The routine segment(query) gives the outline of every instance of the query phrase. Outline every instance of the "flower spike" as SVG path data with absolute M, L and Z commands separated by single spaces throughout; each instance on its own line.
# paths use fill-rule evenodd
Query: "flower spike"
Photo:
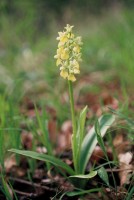
M 81 60 L 81 47 L 82 43 L 81 41 L 81 37 L 75 37 L 75 36 L 72 31 L 72 30 L 74 26 L 69 26 L 71 25 L 67 24 L 64 31 L 58 33 L 59 35 L 57 38 L 58 42 L 59 41 L 58 45 L 57 54 L 53 57 L 57 60 L 56 63 L 57 66 L 60 66 L 60 76 L 73 82 L 76 80 L 75 74 L 80 74 L 79 63 Z

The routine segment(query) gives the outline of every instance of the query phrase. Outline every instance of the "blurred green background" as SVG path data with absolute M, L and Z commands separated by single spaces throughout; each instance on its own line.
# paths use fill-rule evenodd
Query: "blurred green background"
M 118 77 L 123 91 L 126 95 L 126 92 L 132 93 L 134 81 L 134 66 L 133 62 L 134 50 L 134 20 L 133 13 L 134 1 L 130 0 L 112 0 L 114 1 L 106 0 L 72 0 L 23 0 L 1 0 L 0 3 L 0 82 L 0 89 L 1 93 L 9 94 L 13 95 L 14 100 L 19 99 L 24 95 L 28 93 L 29 95 L 35 92 L 41 93 L 47 91 L 54 94 L 56 90 L 62 91 L 65 81 L 61 82 L 62 81 L 59 77 L 59 71 L 55 65 L 55 61 L 53 57 L 56 51 L 57 45 L 56 37 L 58 31 L 62 31 L 64 26 L 68 23 L 75 26 L 74 30 L 77 35 L 81 35 L 83 39 L 83 61 L 81 65 L 81 76 L 92 72 L 101 71 L 104 81 L 107 80 L 113 74 Z

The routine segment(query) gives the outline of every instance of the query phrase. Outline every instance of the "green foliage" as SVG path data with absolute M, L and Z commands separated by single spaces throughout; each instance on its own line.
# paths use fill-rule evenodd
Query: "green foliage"
M 106 150 L 102 136 L 101 130 L 100 129 L 100 125 L 98 121 L 99 120 L 96 120 L 95 127 L 95 132 L 97 136 L 97 140 L 99 144 L 100 145 L 102 150 L 104 154 L 108 161 L 108 159 Z
M 69 176 L 69 179 L 71 183 L 75 186 L 77 187 L 75 188 L 81 188 L 81 189 L 85 188 L 86 185 L 88 180 L 96 176 L 97 175 L 97 171 L 92 171 L 88 174 L 79 174 L 71 176 Z
M 97 175 L 97 171 L 93 171 L 88 174 L 84 175 L 85 174 L 81 175 L 83 174 L 78 175 L 74 175 L 69 177 L 69 178 L 73 178 L 84 179 L 88 179 L 92 178 Z
M 105 156 L 107 161 L 108 161 L 110 169 L 111 169 L 112 176 L 115 188 L 116 191 L 117 189 L 116 183 L 115 179 L 112 169 L 107 153 L 104 143 L 102 136 L 102 131 L 99 123 L 97 119 L 95 125 L 95 133 L 97 137 L 97 140 Z M 104 168 L 100 168 L 99 175 L 102 179 L 104 181 L 109 185 L 108 176 Z
M 88 134 L 84 137 L 83 136 L 83 132 L 82 133 L 82 137 L 81 135 L 77 136 L 75 143 L 79 145 L 80 143 L 78 142 L 82 141 L 81 145 L 79 147 L 79 157 L 77 153 L 76 166 L 77 171 L 75 170 L 74 170 L 65 163 L 59 159 L 55 157 L 50 155 L 42 154 L 30 151 L 19 150 L 15 149 L 11 149 L 10 151 L 15 153 L 39 160 L 40 160 L 51 163 L 52 164 L 57 167 L 60 167 L 66 171 L 71 176 L 69 177 L 72 182 L 73 180 L 74 185 L 78 185 L 76 186 L 79 187 L 83 188 L 85 185 L 87 179 L 94 177 L 97 173 L 96 171 L 93 171 L 86 175 L 85 174 L 85 170 L 86 166 L 95 147 L 97 143 L 96 133 L 95 132 L 94 128 L 92 128 Z M 99 121 L 101 128 L 102 133 L 101 137 L 103 137 L 108 129 L 114 121 L 114 116 L 112 115 L 103 115 L 99 120 Z M 85 123 L 85 119 L 87 107 L 86 107 L 81 111 L 80 116 L 80 122 L 78 121 L 79 124 L 81 124 L 81 130 L 83 130 L 83 127 Z M 85 181 L 78 182 L 80 181 L 75 181 L 78 179 L 82 179 Z M 79 140 L 83 137 L 83 141 Z M 78 133 L 81 134 L 81 132 Z M 76 149 L 75 152 L 77 152 Z M 78 168 L 77 166 L 78 164 Z
M 100 188 L 96 188 L 94 189 L 86 190 L 84 190 L 80 189 L 82 190 L 78 189 L 76 190 L 71 192 L 67 192 L 63 194 L 60 198 L 60 200 L 65 196 L 63 195 L 66 195 L 70 197 L 79 196 L 80 196 L 91 193 L 97 192 L 101 192 L 101 189 Z
M 133 119 L 129 117 L 125 114 L 120 111 L 116 111 L 116 110 L 110 108 L 111 111 L 118 116 L 119 119 L 122 119 L 126 121 L 126 126 L 122 128 L 127 128 L 128 129 L 128 133 L 127 136 L 131 142 L 134 142 L 134 120 Z
M 93 127 L 88 133 L 85 137 L 82 143 L 79 163 L 80 167 L 80 172 L 83 173 L 84 173 L 86 166 L 91 156 L 96 145 L 98 141 L 97 140 L 96 131 L 95 133 L 95 128 Z M 107 129 L 111 126 L 115 119 L 116 118 L 112 115 L 108 114 L 107 115 L 103 115 L 99 120 L 99 124 L 101 132 L 101 137 L 103 137 L 106 133 Z
M 10 189 L 11 189 L 5 180 L 2 174 L 1 176 L 2 186 L 0 188 L 1 190 L 4 194 L 7 200 L 12 200 L 13 199 Z
M 80 116 L 79 116 L 77 124 L 78 124 L 77 127 L 78 125 L 76 132 L 76 134 L 73 134 L 72 139 L 72 147 L 73 147 L 72 149 L 74 157 L 75 163 L 76 173 L 79 173 L 77 174 L 81 173 L 79 169 L 79 163 L 81 148 L 82 142 L 84 138 L 84 133 L 85 123 L 87 110 L 87 106 L 80 112 Z
M 109 186 L 109 180 L 107 172 L 104 167 L 101 167 L 98 171 L 97 170 L 98 174 L 103 181 Z
M 40 160 L 47 162 L 49 162 L 53 164 L 55 166 L 60 167 L 65 170 L 68 174 L 72 175 L 76 174 L 75 173 L 71 167 L 70 167 L 60 159 L 57 158 L 53 156 L 45 155 L 47 154 L 42 154 L 30 151 L 19 150 L 15 149 L 12 149 L 8 151 L 12 152 L 22 155 L 35 159 Z
M 4 153 L 5 149 L 5 144 L 3 144 L 4 138 L 4 134 L 3 130 L 5 125 L 5 122 L 6 118 L 5 113 L 8 108 L 8 106 L 5 101 L 5 98 L 1 96 L 0 97 L 0 156 L 1 154 L 0 159 L 0 164 L 4 169 L 4 157 L 5 153 L 4 155 L 5 151 Z
M 134 186 L 132 186 L 132 187 L 126 196 L 125 200 L 131 200 L 133 198 L 134 190 Z
M 77 142 L 77 156 L 79 157 L 80 152 L 79 152 L 81 148 L 82 142 L 85 136 L 85 125 L 87 110 L 87 106 L 84 107 L 84 108 L 80 113 L 78 121 L 78 125 L 76 137 L 77 139 L 76 138 Z
M 0 95 L 0 167 L 1 165 L 4 171 L 4 162 L 6 155 L 7 148 L 8 149 L 12 147 L 17 148 L 21 147 L 20 146 L 20 133 L 19 122 L 18 111 L 16 107 L 14 105 L 13 107 L 12 101 L 8 101 L 5 96 Z M 17 156 L 16 158 L 18 158 Z
M 35 107 L 36 115 L 38 124 L 43 137 L 43 139 L 41 136 L 41 140 L 44 145 L 47 149 L 49 155 L 52 155 L 53 154 L 52 149 L 53 148 L 51 143 L 50 141 L 48 129 L 48 121 L 46 115 L 44 111 L 42 111 L 42 116 L 40 116 L 37 110 L 36 105 Z

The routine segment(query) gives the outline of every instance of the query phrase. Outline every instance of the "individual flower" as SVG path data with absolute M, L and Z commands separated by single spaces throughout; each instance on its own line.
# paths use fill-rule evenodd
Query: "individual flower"
M 73 27 L 68 24 L 67 24 L 63 31 L 58 33 L 59 35 L 57 38 L 58 42 L 59 40 L 58 46 L 57 53 L 54 57 L 56 60 L 56 65 L 60 67 L 60 76 L 73 82 L 76 80 L 75 74 L 80 74 L 79 63 L 81 60 L 81 47 L 82 43 L 81 41 L 81 37 L 75 37 L 75 36 L 72 31 Z

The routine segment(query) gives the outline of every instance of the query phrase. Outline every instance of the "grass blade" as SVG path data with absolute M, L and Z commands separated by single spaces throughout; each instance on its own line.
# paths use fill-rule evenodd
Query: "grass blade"
M 123 114 L 122 113 L 111 108 L 108 109 L 112 110 L 110 111 L 117 115 L 121 118 L 126 120 L 127 121 L 129 125 L 134 126 L 134 121 Z
M 134 193 L 134 186 L 133 186 L 127 195 L 126 199 L 124 200 L 132 200 Z
M 51 143 L 49 137 L 48 129 L 47 127 L 47 123 L 46 116 L 44 112 L 43 111 L 42 116 L 40 116 L 36 106 L 35 104 L 35 111 L 37 120 L 39 127 L 42 132 L 43 138 L 42 137 L 42 142 L 47 149 L 49 155 L 50 155 L 54 154 L 52 152 L 52 148 Z
M 70 197 L 81 195 L 88 194 L 88 193 L 92 193 L 101 191 L 101 189 L 100 188 L 97 188 L 88 190 L 83 190 L 77 191 L 67 192 L 66 195 Z
M 109 158 L 108 158 L 106 149 L 105 148 L 104 141 L 103 141 L 100 127 L 98 120 L 97 120 L 95 124 L 95 129 L 97 137 L 98 142 L 105 156 L 107 161 L 109 162 Z M 113 179 L 115 188 L 116 188 L 116 192 L 117 191 L 116 180 L 115 182 L 114 174 L 113 174 L 111 165 L 109 163 L 109 167 L 110 167 Z M 105 173 L 106 176 L 106 173 L 104 172 Z M 103 170 L 104 171 L 104 168 Z
M 108 159 L 107 154 L 103 140 L 101 135 L 100 128 L 98 120 L 96 120 L 95 127 L 95 131 L 97 136 L 97 140 L 104 154 L 108 161 Z
M 2 183 L 3 189 L 2 190 L 7 200 L 12 200 L 13 198 L 13 197 L 10 191 L 11 190 L 9 186 L 6 181 L 5 181 L 3 176 L 0 178 L 2 179 Z

